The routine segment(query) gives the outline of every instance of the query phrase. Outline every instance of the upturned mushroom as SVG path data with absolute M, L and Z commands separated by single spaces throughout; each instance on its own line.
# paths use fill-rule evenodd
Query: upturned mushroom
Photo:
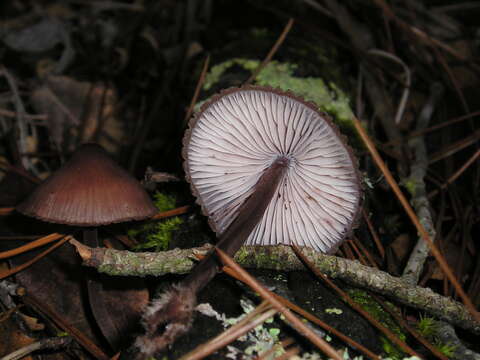
M 64 224 L 82 228 L 84 242 L 88 245 L 94 247 L 98 246 L 97 226 L 136 220 L 142 220 L 153 216 L 157 210 L 150 198 L 139 182 L 113 161 L 108 154 L 99 144 L 84 144 L 76 150 L 71 159 L 35 189 L 29 197 L 15 208 L 19 212 L 46 222 Z M 102 284 L 92 277 L 87 280 L 90 303 L 93 313 L 97 319 L 104 317 L 110 313 L 112 309 L 105 309 L 105 305 L 98 297 L 98 291 L 102 291 Z M 113 325 L 103 326 L 99 323 L 101 330 L 113 347 L 117 347 L 121 331 Z
M 191 121 L 185 136 L 183 152 L 186 177 L 199 204 L 219 238 L 217 247 L 232 256 L 242 244 L 257 245 L 296 244 L 327 253 L 335 251 L 351 230 L 358 214 L 361 194 L 357 163 L 351 151 L 328 116 L 318 110 L 316 106 L 290 93 L 270 88 L 249 86 L 229 89 L 211 98 Z M 190 328 L 197 293 L 218 272 L 218 264 L 214 256 L 210 255 L 200 262 L 184 280 L 150 305 L 143 318 L 146 335 L 137 338 L 136 345 L 145 357 L 164 348 Z M 165 331 L 159 334 L 158 330 L 162 325 Z

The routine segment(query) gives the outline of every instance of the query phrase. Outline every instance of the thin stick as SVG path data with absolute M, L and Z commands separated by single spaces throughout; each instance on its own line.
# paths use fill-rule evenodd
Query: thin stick
M 366 221 L 367 225 L 376 245 L 382 259 L 383 261 L 385 257 L 385 250 L 377 233 L 368 215 L 365 210 L 362 210 L 362 214 L 365 221 Z
M 282 44 L 293 26 L 294 21 L 291 17 L 283 30 L 281 34 L 261 64 L 257 67 L 249 78 L 245 83 L 245 86 L 253 82 L 263 68 L 270 62 L 272 58 L 278 50 L 278 49 Z
M 0 167 L 3 167 L 4 170 L 13 172 L 23 177 L 31 182 L 35 184 L 38 184 L 42 182 L 39 178 L 31 174 L 25 170 L 12 165 L 5 161 L 1 160 L 0 161 Z M 34 153 L 37 155 L 38 157 L 38 153 Z
M 302 253 L 299 248 L 292 244 L 292 248 L 296 254 L 303 262 L 314 274 L 320 278 L 339 294 L 342 299 L 350 305 L 353 309 L 359 313 L 375 327 L 388 337 L 388 339 L 400 347 L 404 351 L 410 355 L 420 357 L 415 351 L 404 342 L 395 335 L 392 331 L 387 328 L 374 318 L 351 298 L 347 293 L 342 290 L 334 283 L 314 266 Z
M 379 264 L 376 261 L 372 255 L 368 250 L 362 243 L 359 239 L 354 236 L 352 239 L 353 243 L 358 247 L 368 260 L 369 261 L 371 266 L 378 268 L 379 268 Z
M 64 234 L 54 233 L 48 235 L 29 243 L 11 250 L 3 252 L 0 252 L 0 259 L 8 258 L 28 251 L 47 244 L 57 240 L 65 236 Z
M 48 116 L 43 114 L 26 114 L 25 112 L 24 117 L 27 118 L 28 118 L 32 120 L 47 120 L 48 118 Z M 0 115 L 3 116 L 11 118 L 15 118 L 18 116 L 17 112 L 12 111 L 4 109 L 0 109 Z
M 382 144 L 382 146 L 390 146 L 395 145 L 403 141 L 407 141 L 415 137 L 427 134 L 427 133 L 458 123 L 480 115 L 480 111 L 476 111 L 441 123 L 421 130 L 417 130 L 410 133 L 404 138 L 394 139 Z
M 71 236 L 65 236 L 64 238 L 60 240 L 49 248 L 32 259 L 14 268 L 4 271 L 0 272 L 0 280 L 10 276 L 20 271 L 21 271 L 30 266 L 47 255 L 58 247 L 65 243 L 67 241 L 71 239 Z
M 402 120 L 408 98 L 410 93 L 411 81 L 411 72 L 409 67 L 398 57 L 388 52 L 384 51 L 380 49 L 369 49 L 368 53 L 386 58 L 391 60 L 395 62 L 401 66 L 404 70 L 405 76 L 405 80 L 404 89 L 397 110 L 395 117 L 395 124 L 399 124 Z
M 210 59 L 210 55 L 208 55 L 205 60 L 203 66 L 202 70 L 195 89 L 194 94 L 192 98 L 188 109 L 184 119 L 184 124 L 188 123 L 187 122 L 190 118 L 193 113 L 193 110 L 198 98 L 199 94 L 204 82 L 205 78 L 209 65 Z
M 222 262 L 230 267 L 242 276 L 250 287 L 257 292 L 258 292 L 261 297 L 268 300 L 275 309 L 282 313 L 285 317 L 299 333 L 303 335 L 327 355 L 336 360 L 342 360 L 342 357 L 337 353 L 333 347 L 315 333 L 274 297 L 271 296 L 269 291 L 262 286 L 242 268 L 226 254 L 221 249 L 215 248 L 216 251 Z
M 444 190 L 445 189 L 454 182 L 455 182 L 457 178 L 461 176 L 467 169 L 471 165 L 480 157 L 480 149 L 479 149 L 462 165 L 460 169 L 459 169 L 450 177 L 449 177 L 445 183 L 441 185 L 440 189 L 435 190 L 431 192 L 428 196 L 429 198 L 435 196 L 440 190 Z
M 357 259 L 353 253 L 351 247 L 348 242 L 344 242 L 341 247 L 341 249 L 343 249 L 345 254 L 345 258 L 351 260 L 356 261 L 354 260 L 358 260 Z
M 295 358 L 293 357 L 298 354 L 301 350 L 298 346 L 286 350 L 283 354 L 273 360 L 283 360 Z
M 0 216 L 5 216 L 10 215 L 13 211 L 14 213 L 15 208 L 13 207 L 3 207 L 1 208 L 0 209 Z
M 276 344 L 269 349 L 258 355 L 254 360 L 262 360 L 269 359 L 272 354 L 278 349 L 284 349 L 294 343 L 294 341 L 291 337 L 281 341 L 280 344 Z
M 71 342 L 72 338 L 70 337 L 54 337 L 41 340 L 25 346 L 9 354 L 2 357 L 1 360 L 18 360 L 22 359 L 27 358 L 27 356 L 35 351 L 42 349 L 51 349 L 49 350 L 56 349 L 67 346 Z
M 160 212 L 154 215 L 149 219 L 151 220 L 157 220 L 169 217 L 180 215 L 187 213 L 190 209 L 190 206 L 186 205 L 178 208 L 166 211 Z
M 474 306 L 458 282 L 441 253 L 430 238 L 428 233 L 420 222 L 405 196 L 404 196 L 389 170 L 381 158 L 373 143 L 357 118 L 353 116 L 354 125 L 358 133 L 371 154 L 376 164 L 382 172 L 409 217 L 424 241 L 426 241 L 432 253 L 438 262 L 440 267 L 455 289 L 474 318 L 480 322 L 480 314 L 476 311 Z
M 476 131 L 476 132 L 469 136 L 456 142 L 449 145 L 445 148 L 436 152 L 430 156 L 429 164 L 431 164 L 450 156 L 467 147 L 476 144 L 480 137 L 480 131 Z
M 214 338 L 209 341 L 209 343 L 214 343 L 221 340 L 227 336 L 229 336 L 228 333 L 237 329 L 243 327 L 247 324 L 254 318 L 259 315 L 269 310 L 272 310 L 272 306 L 265 300 L 263 302 L 250 312 L 243 318 L 228 329 Z M 276 310 L 273 311 L 276 313 Z
M 38 239 L 42 237 L 42 235 L 13 235 L 9 236 L 0 236 L 0 241 L 3 240 L 34 240 Z
M 371 266 L 363 255 L 359 250 L 355 243 L 354 244 L 353 240 L 349 239 L 347 242 L 350 247 L 351 247 L 358 258 L 359 262 L 366 266 Z

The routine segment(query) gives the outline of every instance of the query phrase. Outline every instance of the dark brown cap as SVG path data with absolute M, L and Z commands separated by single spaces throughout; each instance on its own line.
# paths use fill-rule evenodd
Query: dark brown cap
M 352 228 L 359 211 L 361 192 L 356 160 L 332 121 L 314 105 L 288 92 L 263 87 L 249 86 L 229 89 L 209 100 L 192 120 L 184 139 L 184 166 L 187 178 L 214 231 L 221 234 L 237 216 L 240 206 L 251 194 L 256 183 L 266 169 L 280 156 L 290 159 L 288 169 L 261 220 L 246 241 L 246 245 L 258 245 L 293 244 L 310 247 L 323 252 L 331 252 L 336 249 Z
M 44 221 L 79 226 L 96 226 L 127 221 L 145 219 L 155 214 L 157 210 L 148 195 L 139 182 L 113 161 L 102 147 L 96 144 L 85 144 L 75 151 L 71 159 L 61 168 L 36 188 L 34 192 L 15 209 L 24 214 Z

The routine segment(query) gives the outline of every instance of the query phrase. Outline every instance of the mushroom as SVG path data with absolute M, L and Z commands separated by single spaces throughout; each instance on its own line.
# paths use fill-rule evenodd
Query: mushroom
M 86 227 L 93 227 L 135 220 L 145 219 L 155 214 L 157 210 L 148 195 L 136 179 L 135 179 L 113 161 L 100 145 L 90 143 L 83 145 L 75 151 L 71 159 L 39 186 L 34 191 L 27 199 L 17 206 L 16 210 L 24 214 L 47 222 Z
M 360 198 L 360 183 L 356 161 L 342 137 L 327 115 L 318 111 L 317 107 L 292 94 L 269 88 L 249 86 L 229 89 L 214 97 L 203 107 L 199 115 L 193 119 L 184 141 L 185 170 L 193 192 L 216 234 L 222 234 L 239 214 L 240 207 L 254 191 L 256 182 L 277 157 L 287 158 L 288 166 L 285 177 L 270 203 L 246 241 L 247 245 L 274 245 L 278 244 L 306 246 L 325 253 L 333 253 L 352 228 L 358 213 Z
M 244 244 L 257 245 L 296 244 L 327 253 L 334 252 L 352 229 L 359 211 L 361 193 L 359 175 L 355 158 L 329 117 L 318 110 L 316 106 L 290 93 L 264 87 L 248 86 L 228 89 L 210 99 L 192 120 L 184 138 L 183 156 L 186 176 L 197 199 L 212 228 L 220 238 L 216 246 L 231 256 Z M 137 339 L 136 346 L 146 357 L 164 348 L 189 329 L 197 292 L 218 272 L 218 262 L 211 254 L 200 262 L 186 278 L 157 300 L 153 301 L 142 318 L 147 333 Z M 159 326 L 165 326 L 163 334 L 158 333 Z
M 149 218 L 156 213 L 157 209 L 140 183 L 114 162 L 100 145 L 94 144 L 84 144 L 75 151 L 71 159 L 45 181 L 37 187 L 29 197 L 16 207 L 19 212 L 46 222 L 56 223 L 82 227 L 83 231 L 83 239 L 86 244 L 93 247 L 98 247 L 97 226 Z M 110 313 L 102 300 L 98 298 L 98 292 L 102 290 L 102 284 L 91 275 L 87 281 L 90 304 L 96 319 L 101 319 Z M 115 347 L 121 331 L 111 324 L 103 325 L 99 322 L 101 330 L 110 343 Z
M 98 144 L 89 143 L 81 146 L 74 153 L 71 159 L 45 181 L 37 187 L 29 197 L 16 207 L 16 210 L 24 214 L 46 222 L 56 223 L 83 227 L 83 241 L 90 246 L 98 246 L 97 231 L 97 226 L 149 218 L 157 212 L 156 208 L 146 192 L 142 187 L 139 182 L 113 161 L 105 150 Z

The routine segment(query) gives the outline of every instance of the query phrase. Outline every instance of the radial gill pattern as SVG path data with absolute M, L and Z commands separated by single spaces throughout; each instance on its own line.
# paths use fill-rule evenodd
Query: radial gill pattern
M 267 88 L 249 87 L 228 90 L 210 100 L 193 120 L 184 140 L 185 169 L 189 180 L 203 210 L 210 220 L 210 224 L 217 233 L 222 233 L 237 215 L 240 205 L 251 195 L 255 185 L 262 174 L 277 157 L 284 156 L 290 159 L 288 169 L 264 215 L 247 240 L 246 245 L 258 245 L 293 244 L 310 247 L 323 252 L 330 252 L 337 248 L 352 227 L 359 207 L 360 190 L 356 162 L 330 121 L 312 105 L 290 94 Z

